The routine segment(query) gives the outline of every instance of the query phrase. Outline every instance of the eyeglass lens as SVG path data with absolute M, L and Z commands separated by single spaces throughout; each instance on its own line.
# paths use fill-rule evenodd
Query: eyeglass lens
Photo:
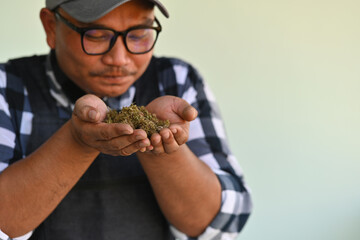
M 85 51 L 90 54 L 99 54 L 107 52 L 111 48 L 114 43 L 115 39 L 115 35 L 113 31 L 104 29 L 93 29 L 86 31 L 83 35 L 83 46 Z M 134 29 L 126 33 L 125 44 L 129 51 L 133 53 L 143 53 L 151 50 L 156 41 L 157 33 L 156 29 L 145 28 L 141 29 Z

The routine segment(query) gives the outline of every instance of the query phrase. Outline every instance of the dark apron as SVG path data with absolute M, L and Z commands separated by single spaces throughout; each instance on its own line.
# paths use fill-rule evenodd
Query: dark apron
M 115 157 L 108 155 L 100 154 L 74 187 L 58 206 L 33 233 L 31 240 L 65 240 L 69 239 L 104 240 L 124 239 L 131 240 L 152 239 L 156 240 L 165 239 L 174 239 L 170 233 L 168 224 L 158 205 L 148 180 L 135 154 L 127 157 Z M 44 57 L 34 57 L 11 61 L 24 80 L 29 94 L 30 104 L 34 114 L 33 123 L 33 128 L 27 150 L 27 154 L 34 151 L 69 119 L 59 119 L 59 111 L 54 100 L 50 95 L 48 89 L 48 81 L 45 74 Z M 156 72 L 153 67 L 149 67 L 142 77 L 136 83 L 136 95 L 135 102 L 139 105 L 145 105 L 158 96 L 159 92 L 157 87 Z

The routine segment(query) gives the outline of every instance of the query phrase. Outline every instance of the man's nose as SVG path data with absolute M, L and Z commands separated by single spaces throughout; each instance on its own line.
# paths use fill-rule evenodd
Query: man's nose
M 110 51 L 103 56 L 103 60 L 105 64 L 109 65 L 118 66 L 122 66 L 127 65 L 130 61 L 129 55 L 132 54 L 128 52 L 126 48 L 123 40 L 121 36 L 119 36 Z

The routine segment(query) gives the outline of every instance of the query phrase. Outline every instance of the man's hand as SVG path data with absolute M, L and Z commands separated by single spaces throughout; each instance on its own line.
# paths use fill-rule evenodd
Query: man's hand
M 184 100 L 180 98 L 172 96 L 163 96 L 158 98 L 157 98 L 148 104 L 146 108 L 150 113 L 155 113 L 157 117 L 164 120 L 169 119 L 171 124 L 169 128 L 162 129 L 160 133 L 156 133 L 151 136 L 152 152 L 156 154 L 167 153 L 171 153 L 177 150 L 183 144 L 188 140 L 189 134 L 189 122 L 193 120 L 197 117 L 197 110 Z
M 118 155 L 127 156 L 138 151 L 145 151 L 150 145 L 150 141 L 147 137 L 146 132 L 140 129 L 133 130 L 130 125 L 118 123 L 108 124 L 103 122 L 106 116 L 107 110 L 108 110 L 106 104 L 99 98 L 94 95 L 88 94 L 78 99 L 75 105 L 71 121 L 72 125 L 72 136 L 85 147 L 98 150 L 103 153 L 116 156 Z
M 197 236 L 202 233 L 214 218 L 219 211 L 221 204 L 221 186 L 219 180 L 211 169 L 193 153 L 189 147 L 185 144 L 188 139 L 190 122 L 196 118 L 198 113 L 191 105 L 181 98 L 169 96 L 164 96 L 156 99 L 146 106 L 147 110 L 163 120 L 167 119 L 170 120 L 170 126 L 151 136 L 151 142 L 154 150 L 143 153 L 138 152 L 137 155 L 149 180 L 159 205 L 164 215 L 169 222 L 179 230 L 190 236 Z

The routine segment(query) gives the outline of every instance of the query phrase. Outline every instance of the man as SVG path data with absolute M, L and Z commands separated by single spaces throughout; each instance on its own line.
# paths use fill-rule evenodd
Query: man
M 157 58 L 153 56 L 153 48 L 162 27 L 154 15 L 155 5 L 168 18 L 168 11 L 158 0 L 46 0 L 46 8 L 41 10 L 40 16 L 51 52 L 48 56 L 37 56 L 12 60 L 0 66 L 0 231 L 0 239 L 175 239 L 234 239 L 243 227 L 251 211 L 251 198 L 244 182 L 240 168 L 228 148 L 221 120 L 208 88 L 194 68 L 179 59 Z M 161 119 L 169 119 L 171 125 L 148 138 L 144 130 L 131 128 L 128 124 L 106 124 L 104 120 L 108 108 L 119 109 L 132 103 L 143 105 Z

